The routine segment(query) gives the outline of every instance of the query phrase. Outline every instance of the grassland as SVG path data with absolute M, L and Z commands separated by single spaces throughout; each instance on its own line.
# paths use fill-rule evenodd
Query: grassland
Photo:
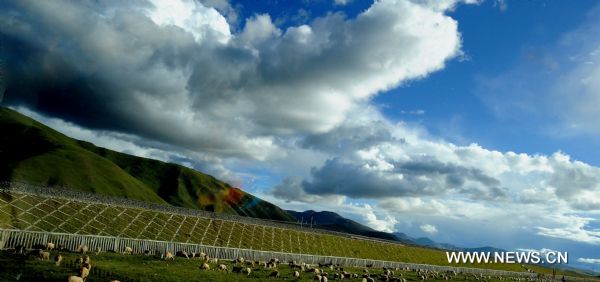
M 449 265 L 444 251 L 412 246 L 407 246 L 319 233 L 307 229 L 306 231 L 207 218 L 165 213 L 158 211 L 133 208 L 118 207 L 102 204 L 48 197 L 17 193 L 0 193 L 0 228 L 79 234 L 98 235 L 190 243 L 246 249 L 343 257 L 347 257 L 441 265 Z M 518 264 L 462 264 L 454 266 L 487 268 L 516 271 L 525 270 Z M 540 268 L 539 272 L 551 273 L 550 269 Z

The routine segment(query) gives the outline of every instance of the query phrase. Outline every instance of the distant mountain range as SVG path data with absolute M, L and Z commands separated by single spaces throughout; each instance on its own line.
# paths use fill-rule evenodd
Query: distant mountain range
M 318 212 L 311 210 L 300 212 L 289 210 L 285 210 L 298 221 L 302 221 L 304 225 L 310 226 L 311 222 L 314 227 L 353 234 L 364 236 L 397 241 L 399 240 L 392 234 L 378 231 L 352 220 L 345 218 L 334 212 L 324 211 Z
M 0 181 L 23 182 L 40 185 L 63 186 L 71 189 L 183 207 L 276 220 L 294 221 L 293 217 L 278 207 L 208 175 L 180 165 L 134 156 L 98 147 L 91 143 L 73 139 L 11 109 L 0 107 Z
M 312 223 L 313 227 L 323 228 L 325 229 L 353 234 L 384 239 L 388 240 L 397 241 L 402 243 L 427 247 L 448 250 L 474 252 L 487 251 L 491 252 L 504 250 L 492 247 L 463 248 L 444 243 L 439 243 L 425 237 L 415 238 L 399 232 L 393 233 L 389 233 L 378 231 L 352 220 L 343 217 L 337 213 L 326 211 L 317 212 L 312 210 L 301 212 L 287 210 L 288 213 L 295 217 L 297 221 L 301 221 L 308 226 Z

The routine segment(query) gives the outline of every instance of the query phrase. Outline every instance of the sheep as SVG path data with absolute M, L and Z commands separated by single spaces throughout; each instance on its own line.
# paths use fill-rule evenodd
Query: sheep
M 321 278 L 321 282 L 328 282 L 328 280 L 327 276 L 322 276 Z
M 82 264 L 83 262 L 83 256 L 82 258 L 81 256 L 77 258 L 75 262 L 77 263 L 75 264 Z
M 300 277 L 300 272 L 298 271 L 294 271 L 293 273 L 293 277 L 297 279 Z
M 167 262 L 169 260 L 173 261 L 175 258 L 171 252 L 167 251 L 164 256 L 164 258 Z
M 46 248 L 48 250 L 53 250 L 55 248 L 55 244 L 51 242 L 48 242 Z
M 91 265 L 90 263 L 85 263 L 85 261 L 82 265 L 82 267 L 88 269 L 86 270 L 91 271 L 92 266 Z
M 50 260 L 50 253 L 48 252 L 41 251 L 39 257 L 40 255 L 40 259 L 43 260 Z
M 54 257 L 55 264 L 56 266 L 60 266 L 60 264 L 62 261 L 63 257 L 59 254 Z
M 313 281 L 320 282 L 322 278 L 322 276 L 318 274 L 317 274 L 313 277 Z
M 84 281 L 81 277 L 77 276 L 69 276 L 67 281 L 70 282 L 82 282 Z
M 250 267 L 248 267 L 244 269 L 243 272 L 244 273 L 245 273 L 249 276 L 251 274 L 252 270 Z
M 133 251 L 131 247 L 127 246 L 128 247 L 125 247 L 123 254 L 132 254 Z
M 244 263 L 244 258 L 240 256 L 240 257 L 237 258 L 236 262 L 242 264 Z
M 186 257 L 184 258 L 189 259 L 189 256 L 187 252 L 185 251 L 177 251 L 176 254 L 176 256 L 181 257 Z
M 89 275 L 89 269 L 86 267 L 82 267 L 80 271 L 80 277 L 85 281 Z
M 205 262 L 201 264 L 200 267 L 201 270 L 210 270 L 210 267 L 208 263 Z
M 219 264 L 218 267 L 219 271 L 227 271 L 227 265 L 223 264 Z
M 83 244 L 81 245 L 79 245 L 78 250 L 77 248 L 78 252 L 79 252 L 83 254 L 85 254 L 88 250 L 88 246 Z
M 279 271 L 277 270 L 273 270 L 275 271 L 272 271 L 270 275 L 269 276 L 269 277 L 274 278 L 279 278 L 280 276 Z

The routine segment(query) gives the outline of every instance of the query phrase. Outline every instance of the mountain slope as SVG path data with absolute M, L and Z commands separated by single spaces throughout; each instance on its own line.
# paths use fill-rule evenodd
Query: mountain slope
M 389 233 L 377 231 L 371 228 L 349 219 L 343 217 L 336 213 L 327 211 L 318 212 L 311 210 L 300 212 L 288 210 L 286 211 L 299 221 L 303 221 L 305 224 L 310 225 L 311 219 L 315 227 L 353 234 L 390 240 L 398 241 L 396 237 Z
M 277 220 L 294 220 L 291 216 L 278 207 L 231 186 L 213 177 L 179 165 L 129 155 L 98 147 L 90 143 L 72 139 L 32 119 L 8 108 L 0 108 L 0 181 L 14 181 L 45 185 L 58 186 L 112 196 L 116 196 L 184 207 Z

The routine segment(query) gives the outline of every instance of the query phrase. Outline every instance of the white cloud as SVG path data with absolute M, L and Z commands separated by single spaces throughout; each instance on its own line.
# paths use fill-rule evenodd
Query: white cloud
M 396 218 L 388 214 L 382 216 L 378 216 L 370 205 L 366 204 L 365 203 L 363 211 L 363 216 L 364 216 L 363 220 L 367 226 L 374 228 L 376 230 L 386 232 L 392 232 L 396 231 L 395 226 L 397 222 Z
M 334 4 L 337 5 L 346 5 L 352 1 L 353 0 L 334 0 Z
M 577 261 L 580 262 L 590 264 L 600 264 L 600 259 L 596 258 L 578 258 Z
M 438 232 L 437 228 L 433 225 L 429 224 L 423 224 L 425 225 L 421 225 L 420 228 L 422 231 L 428 234 L 433 235 L 437 233 L 439 233 Z
M 347 18 L 341 13 L 331 13 L 305 24 L 279 30 L 268 15 L 257 15 L 247 19 L 240 32 L 231 31 L 225 15 L 221 14 L 222 4 L 187 0 L 170 1 L 152 0 L 134 4 L 102 3 L 85 4 L 69 1 L 22 1 L 8 5 L 0 14 L 2 38 L 26 46 L 9 68 L 23 71 L 17 74 L 23 83 L 6 98 L 9 104 L 26 104 L 36 111 L 65 118 L 78 117 L 71 121 L 83 127 L 113 130 L 172 145 L 186 150 L 226 157 L 250 158 L 263 160 L 284 154 L 280 140 L 300 135 L 326 132 L 342 123 L 350 113 L 376 95 L 410 80 L 422 78 L 444 67 L 445 62 L 460 55 L 461 41 L 456 22 L 441 10 L 403 0 L 380 0 L 354 18 Z M 40 91 L 49 87 L 44 81 L 51 81 L 55 91 Z M 66 107 L 68 103 L 78 104 L 77 109 Z M 28 68 L 29 64 L 46 66 Z M 55 102 L 39 103 L 32 100 Z M 50 46 L 51 42 L 64 42 Z

